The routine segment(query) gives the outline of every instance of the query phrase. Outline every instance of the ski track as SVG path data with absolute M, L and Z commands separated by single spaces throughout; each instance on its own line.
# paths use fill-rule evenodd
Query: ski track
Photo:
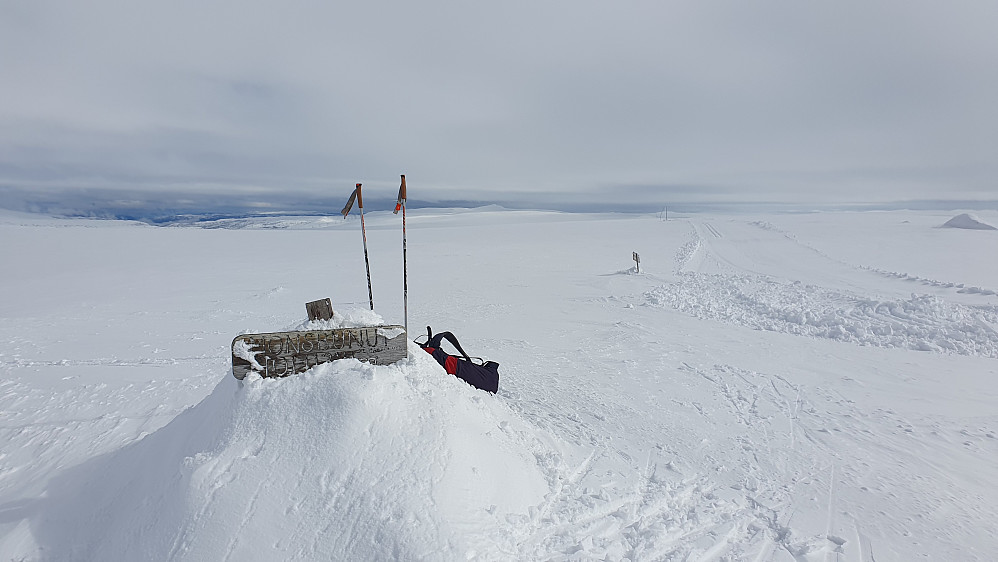
M 765 480 L 765 475 L 792 466 L 792 460 L 779 454 L 788 443 L 794 457 L 802 453 L 827 463 L 827 468 L 815 463 L 810 470 L 794 470 L 785 488 L 760 489 L 748 500 L 757 507 L 753 524 L 765 530 L 769 540 L 796 560 L 875 560 L 875 546 L 861 521 L 856 520 L 844 504 L 856 505 L 856 498 L 841 498 L 838 488 L 880 496 L 890 504 L 899 504 L 905 496 L 920 496 L 919 512 L 874 531 L 912 537 L 915 529 L 931 518 L 954 544 L 969 544 L 979 537 L 979 522 L 994 511 L 981 496 L 964 501 L 947 491 L 961 486 L 954 480 L 951 488 L 938 484 L 954 478 L 931 458 L 976 458 L 986 450 L 998 452 L 990 426 L 957 429 L 944 420 L 926 416 L 914 421 L 889 410 L 862 411 L 839 392 L 820 387 L 806 388 L 777 375 L 765 375 L 724 364 L 705 370 L 684 363 L 681 369 L 717 387 L 717 396 L 725 398 L 727 412 L 738 424 L 758 431 L 735 439 L 745 450 L 743 473 Z M 724 237 L 712 223 L 692 224 L 688 240 L 674 256 L 675 281 L 644 293 L 645 305 L 670 308 L 704 319 L 722 321 L 761 330 L 837 340 L 853 344 L 998 358 L 998 306 L 984 304 L 971 306 L 949 302 L 935 295 L 913 295 L 908 299 L 881 299 L 753 273 L 714 253 L 705 241 Z M 788 524 L 779 522 L 781 510 L 791 505 L 799 487 L 812 488 L 823 478 L 827 493 L 825 533 L 802 536 Z M 844 264 L 849 268 L 965 294 L 989 296 L 993 291 Z M 751 225 L 777 232 L 825 260 L 836 261 L 814 247 L 800 243 L 796 237 L 765 222 Z M 707 405 L 673 399 L 675 403 L 708 418 L 718 414 Z M 934 436 L 934 450 L 911 449 L 919 432 Z M 881 456 L 885 448 L 892 462 L 873 466 L 861 451 L 875 451 Z M 963 503 L 966 510 L 959 514 L 923 516 Z M 763 548 L 756 559 L 770 559 L 772 553 Z M 728 270 L 724 273 L 702 273 L 701 269 Z M 776 508 L 763 507 L 760 496 Z
M 526 396 L 513 387 L 503 391 L 516 410 L 541 429 L 552 433 L 578 446 L 580 459 L 573 464 L 561 452 L 549 451 L 537 458 L 547 476 L 551 489 L 544 502 L 526 518 L 511 517 L 505 532 L 517 538 L 508 546 L 516 559 L 587 559 L 684 560 L 700 551 L 726 544 L 726 540 L 717 540 L 736 526 L 747 528 L 749 517 L 738 503 L 714 497 L 712 484 L 706 474 L 684 477 L 658 457 L 669 452 L 659 443 L 647 451 L 641 461 L 602 436 L 601 426 L 619 424 L 621 430 L 644 435 L 653 444 L 661 434 L 659 427 L 641 428 L 629 425 L 623 420 L 642 417 L 635 410 L 607 397 L 607 392 L 592 386 L 578 384 L 586 378 L 552 377 L 551 396 Z M 557 361 L 569 368 L 580 363 L 566 357 Z M 593 344 L 593 357 L 604 356 L 607 350 Z
M 998 305 L 970 306 L 947 301 L 934 295 L 913 295 L 904 299 L 859 295 L 795 281 L 779 280 L 762 274 L 728 273 L 704 273 L 697 271 L 704 262 L 724 263 L 728 269 L 735 269 L 732 264 L 706 247 L 699 232 L 703 230 L 715 239 L 723 237 L 711 223 L 705 222 L 691 228 L 691 240 L 682 246 L 674 258 L 677 280 L 645 293 L 645 305 L 670 307 L 703 319 L 718 320 L 761 330 L 830 339 L 868 346 L 942 352 L 998 358 Z M 955 284 L 931 283 L 938 286 L 953 287 L 964 293 L 991 295 L 992 291 Z M 795 244 L 800 244 L 795 237 L 767 223 L 749 223 L 768 231 L 776 231 Z M 824 259 L 828 256 L 813 247 L 804 246 Z M 898 279 L 910 279 L 905 275 L 898 275 Z
M 931 295 L 914 295 L 907 299 L 878 299 L 853 295 L 794 282 L 787 283 L 760 276 L 732 275 L 683 272 L 677 282 L 652 290 L 646 294 L 647 305 L 667 306 L 703 319 L 724 321 L 760 330 L 823 338 L 870 346 L 944 352 L 998 358 L 998 307 L 972 307 L 946 301 Z
M 806 248 L 825 259 L 839 263 L 846 266 L 875 273 L 887 278 L 914 282 L 927 287 L 947 289 L 953 289 L 957 293 L 990 296 L 998 295 L 998 290 L 983 288 L 963 283 L 942 281 L 911 275 L 907 273 L 890 271 L 866 265 L 854 265 L 834 258 L 812 245 L 799 240 L 798 236 L 779 227 L 767 221 L 752 221 L 747 224 L 761 229 L 777 233 L 797 245 Z
M 863 524 L 848 513 L 879 495 L 888 504 L 902 501 L 906 497 L 923 497 L 920 510 L 897 521 L 891 531 L 911 537 L 914 527 L 931 519 L 956 542 L 971 541 L 976 531 L 974 522 L 994 511 L 982 498 L 960 500 L 951 491 L 960 485 L 953 480 L 950 487 L 937 485 L 952 479 L 942 465 L 932 466 L 932 453 L 955 457 L 967 455 L 968 442 L 959 445 L 960 435 L 972 435 L 967 429 L 957 430 L 929 417 L 917 420 L 907 419 L 890 410 L 862 411 L 840 393 L 822 387 L 806 388 L 789 383 L 784 377 L 745 370 L 729 365 L 716 365 L 706 370 L 685 364 L 682 369 L 696 379 L 717 387 L 718 405 L 701 405 L 693 410 L 711 421 L 726 416 L 742 427 L 743 434 L 732 432 L 741 480 L 732 487 L 748 492 L 741 501 L 752 508 L 750 524 L 767 531 L 767 537 L 800 561 L 818 553 L 847 553 L 847 560 L 872 559 L 873 543 L 863 532 Z M 801 532 L 786 522 L 780 524 L 780 517 L 804 489 L 820 490 L 826 490 L 825 504 L 826 522 L 823 534 Z M 918 446 L 917 434 L 924 432 L 940 436 L 933 452 Z M 975 431 L 976 443 L 994 448 L 986 428 Z M 870 453 L 882 454 L 885 447 L 891 462 L 874 465 L 869 462 Z M 945 506 L 963 503 L 966 510 L 958 514 L 937 515 Z M 777 486 L 773 474 L 784 474 L 787 482 Z M 813 458 L 811 466 L 801 465 L 799 458 Z M 693 407 L 679 400 L 678 406 Z M 851 491 L 844 497 L 839 489 Z
M 893 272 L 873 267 L 865 266 L 860 266 L 861 268 L 878 274 L 888 278 L 897 279 L 917 283 L 923 286 L 930 287 L 950 289 L 954 289 L 958 294 L 966 294 L 992 296 L 998 295 L 998 290 L 983 288 L 976 286 L 969 286 L 963 283 L 940 281 L 921 277 L 899 272 Z
M 794 561 L 828 549 L 826 533 L 809 534 L 780 523 L 781 510 L 791 503 L 796 490 L 824 468 L 815 466 L 803 473 L 791 470 L 800 451 L 794 440 L 795 427 L 804 409 L 810 409 L 805 390 L 779 375 L 767 375 L 722 364 L 705 370 L 684 363 L 675 374 L 687 376 L 672 381 L 700 396 L 704 382 L 716 387 L 717 402 L 701 404 L 675 396 L 662 407 L 662 421 L 649 425 L 628 423 L 627 419 L 648 422 L 638 411 L 604 398 L 613 394 L 585 387 L 573 388 L 580 408 L 588 403 L 589 417 L 577 416 L 572 405 L 563 413 L 543 397 L 525 398 L 512 389 L 507 396 L 529 420 L 583 447 L 594 447 L 579 465 L 569 465 L 558 455 L 543 460 L 553 491 L 529 520 L 511 520 L 510 533 L 528 529 L 518 541 L 520 559 L 560 559 L 711 560 L 770 559 L 767 554 L 776 549 L 792 554 Z M 737 465 L 730 466 L 733 457 L 721 458 L 700 450 L 681 450 L 660 442 L 663 435 L 704 424 L 727 427 L 718 433 L 732 433 L 731 423 L 743 428 L 732 443 Z M 614 335 L 583 344 L 592 359 L 581 364 L 598 364 L 601 357 L 624 355 L 634 326 L 618 325 Z M 608 441 L 599 442 L 595 425 L 620 424 L 619 431 L 651 445 L 642 461 Z M 787 473 L 793 485 L 772 485 L 770 474 Z M 821 445 L 803 425 L 799 430 L 808 446 Z M 720 484 L 716 474 L 736 475 L 726 484 Z M 713 467 L 709 472 L 696 471 L 693 466 Z

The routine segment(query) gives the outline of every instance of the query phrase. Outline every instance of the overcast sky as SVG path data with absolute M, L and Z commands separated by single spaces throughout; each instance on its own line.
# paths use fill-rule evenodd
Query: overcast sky
M 239 192 L 243 194 L 348 192 L 356 181 L 393 197 L 400 173 L 406 173 L 411 197 L 491 200 L 616 197 L 636 201 L 877 201 L 923 199 L 998 199 L 998 1 L 974 1 L 579 1 L 266 2 L 256 1 L 92 1 L 0 0 L 0 186 Z

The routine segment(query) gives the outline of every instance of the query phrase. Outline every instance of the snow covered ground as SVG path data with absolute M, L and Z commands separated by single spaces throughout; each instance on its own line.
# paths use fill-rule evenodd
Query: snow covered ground
M 449 376 L 414 345 L 407 360 L 387 367 L 342 360 L 286 380 L 235 379 L 228 373 L 234 335 L 302 327 L 305 302 L 330 296 L 342 323 L 402 322 L 401 219 L 386 212 L 367 215 L 376 315 L 369 313 L 358 219 L 283 217 L 218 221 L 180 228 L 0 213 L 0 540 L 0 560 L 680 560 L 827 561 L 994 560 L 998 546 L 998 232 L 940 227 L 954 214 L 925 212 L 816 213 L 792 215 L 691 215 L 664 222 L 658 217 L 485 210 L 421 210 L 408 216 L 409 322 L 413 338 L 427 326 L 457 333 L 468 352 L 500 362 L 500 394 L 481 393 Z M 979 221 L 998 225 L 998 213 L 980 212 Z M 641 255 L 641 274 L 632 270 L 631 251 Z

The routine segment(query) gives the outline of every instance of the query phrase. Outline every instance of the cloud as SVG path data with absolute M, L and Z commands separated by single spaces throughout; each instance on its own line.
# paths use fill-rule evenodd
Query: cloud
M 766 1 L 754 3 L 648 2 L 508 2 L 484 4 L 453 1 L 340 3 L 199 2 L 141 3 L 99 0 L 86 3 L 0 1 L 0 184 L 18 187 L 115 188 L 159 190 L 236 189 L 319 191 L 360 181 L 387 188 L 404 172 L 432 197 L 478 199 L 497 194 L 525 200 L 566 191 L 638 197 L 653 188 L 678 197 L 675 186 L 712 186 L 689 195 L 736 200 L 879 200 L 933 197 L 998 198 L 998 106 L 998 49 L 990 22 L 998 20 L 998 6 L 985 3 L 908 1 L 812 3 Z

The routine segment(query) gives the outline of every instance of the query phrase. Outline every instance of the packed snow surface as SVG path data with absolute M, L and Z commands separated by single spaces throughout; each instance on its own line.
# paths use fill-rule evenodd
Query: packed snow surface
M 408 214 L 409 339 L 431 327 L 456 333 L 469 353 L 500 362 L 500 393 L 490 396 L 450 376 L 414 344 L 403 362 L 381 367 L 344 359 L 286 379 L 232 378 L 230 341 L 240 333 L 403 324 L 400 216 L 370 212 L 367 221 L 376 312 L 369 310 L 358 220 L 299 217 L 221 220 L 196 226 L 166 228 L 123 222 L 54 219 L 36 215 L 0 213 L 0 257 L 7 266 L 0 285 L 0 560 L 740 560 L 785 562 L 951 560 L 992 560 L 998 547 L 998 310 L 998 238 L 963 229 L 939 229 L 943 214 L 924 212 L 832 213 L 757 216 L 691 215 L 664 222 L 658 217 L 483 210 L 422 210 Z M 303 321 L 305 302 L 330 296 L 336 313 L 330 321 Z M 631 252 L 642 255 L 641 274 L 632 268 Z

